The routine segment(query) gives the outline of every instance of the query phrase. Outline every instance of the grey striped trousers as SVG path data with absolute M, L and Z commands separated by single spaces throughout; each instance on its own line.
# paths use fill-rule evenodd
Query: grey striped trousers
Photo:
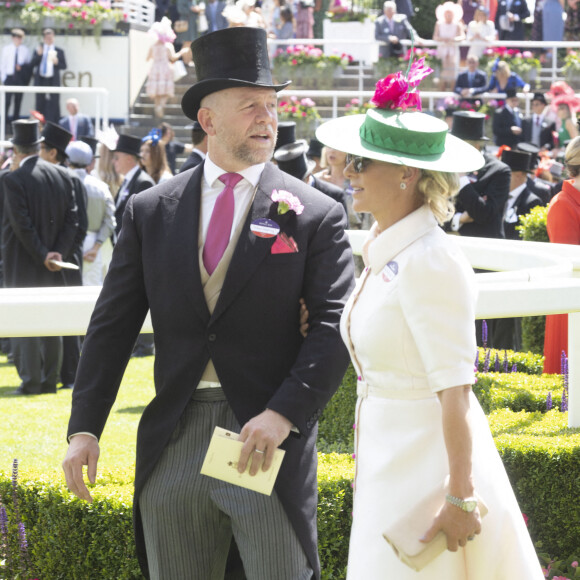
M 215 425 L 237 432 L 240 427 L 221 389 L 205 389 L 198 392 L 186 409 L 158 463 L 142 490 L 139 501 L 144 531 L 148 563 L 152 580 L 223 580 L 227 556 L 233 535 L 238 546 L 248 580 L 311 580 L 313 573 L 300 543 L 275 492 L 270 497 L 199 474 Z

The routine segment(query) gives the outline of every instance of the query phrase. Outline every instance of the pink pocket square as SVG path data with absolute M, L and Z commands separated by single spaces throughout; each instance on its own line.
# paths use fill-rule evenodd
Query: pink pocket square
M 292 237 L 290 237 L 283 233 L 282 233 L 277 236 L 275 241 L 271 248 L 271 254 L 298 253 L 298 247 L 296 243 Z

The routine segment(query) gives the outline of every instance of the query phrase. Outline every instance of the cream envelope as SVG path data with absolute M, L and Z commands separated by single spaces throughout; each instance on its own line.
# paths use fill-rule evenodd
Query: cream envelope
M 237 466 L 243 443 L 237 439 L 240 435 L 216 426 L 200 473 L 212 477 L 270 496 L 285 453 L 285 451 L 277 448 L 271 467 L 265 472 L 261 470 L 254 476 L 249 475 L 251 459 L 244 473 L 238 473 Z

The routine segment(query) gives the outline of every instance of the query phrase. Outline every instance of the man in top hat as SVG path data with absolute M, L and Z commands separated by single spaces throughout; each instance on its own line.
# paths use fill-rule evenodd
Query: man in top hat
M 83 347 L 69 428 L 71 440 L 64 466 L 69 488 L 83 499 L 91 497 L 83 481 L 82 466 L 87 463 L 90 480 L 94 480 L 100 437 L 134 341 L 149 309 L 156 334 L 156 396 L 144 411 L 138 434 L 134 508 L 138 553 L 144 572 L 152 578 L 223 578 L 232 535 L 239 550 L 247 578 L 286 580 L 320 578 L 316 528 L 317 497 L 316 458 L 317 419 L 342 378 L 349 359 L 339 334 L 340 315 L 353 286 L 352 253 L 345 232 L 346 220 L 341 205 L 269 163 L 274 151 L 277 123 L 277 92 L 289 84 L 273 84 L 264 29 L 235 27 L 199 37 L 191 46 L 198 80 L 183 96 L 182 107 L 187 117 L 198 120 L 208 135 L 208 155 L 202 164 L 128 200 L 119 241 Z M 237 463 L 238 471 L 269 470 L 277 447 L 286 451 L 271 497 L 199 474 L 215 426 L 239 432 L 243 447 Z M 308 336 L 299 333 L 300 298 L 304 299 L 310 314 Z
M 116 235 L 118 236 L 120 232 L 122 224 L 122 220 L 126 205 L 131 195 L 139 193 L 155 185 L 154 180 L 139 166 L 141 138 L 130 135 L 120 135 L 113 153 L 113 165 L 117 173 L 124 178 L 121 186 L 116 196 L 116 210 L 115 214 L 116 226 Z
M 546 117 L 547 103 L 546 99 L 543 93 L 536 92 L 533 96 L 531 104 L 532 114 L 522 120 L 522 129 L 521 140 L 530 143 L 542 149 L 551 150 L 554 143 L 553 134 L 556 130 L 556 125 L 553 119 Z
M 64 50 L 54 45 L 55 35 L 54 30 L 50 28 L 46 28 L 42 30 L 43 41 L 37 48 L 33 55 L 31 62 L 31 67 L 35 69 L 34 80 L 34 86 L 43 86 L 52 87 L 61 86 L 60 71 L 67 69 L 67 65 Z M 51 121 L 57 124 L 60 117 L 60 95 L 57 93 L 44 93 L 40 92 L 36 94 L 36 109 L 45 116 L 46 121 Z
M 460 176 L 460 190 L 455 200 L 455 213 L 450 224 L 451 230 L 467 236 L 498 238 L 505 238 L 503 227 L 503 211 L 509 193 L 510 181 L 510 168 L 495 157 L 485 152 L 485 144 L 489 141 L 485 134 L 485 115 L 468 111 L 459 111 L 454 113 L 451 134 L 468 142 L 484 153 L 485 165 L 479 170 L 472 174 Z
M 504 207 L 504 228 L 506 239 L 520 240 L 521 238 L 516 228 L 522 215 L 529 213 L 532 208 L 543 204 L 541 199 L 528 188 L 527 183 L 532 161 L 532 156 L 529 152 L 514 150 L 503 150 L 500 160 L 511 169 L 510 192 Z M 521 318 L 503 318 L 494 320 L 491 342 L 494 348 L 503 349 L 511 349 L 515 351 L 521 351 L 522 346 L 521 327 Z
M 495 144 L 499 146 L 505 145 L 514 148 L 519 142 L 524 140 L 522 136 L 522 130 L 523 116 L 518 108 L 519 100 L 517 96 L 516 89 L 506 89 L 506 98 L 504 106 L 495 112 L 493 120 L 493 131 Z
M 195 167 L 203 161 L 207 154 L 208 142 L 207 134 L 200 125 L 198 121 L 193 121 L 193 123 L 189 126 L 191 130 L 193 148 L 187 159 L 183 163 L 180 169 L 179 173 L 181 173 Z
M 28 65 L 30 58 L 29 49 L 23 42 L 25 35 L 24 30 L 14 27 L 11 31 L 11 36 L 12 42 L 3 47 L 0 59 L 0 78 L 4 86 L 25 86 L 29 84 L 30 80 L 30 70 Z M 7 92 L 5 95 L 5 119 L 9 119 L 9 108 L 14 98 L 13 119 L 17 120 L 20 116 L 21 102 L 23 97 L 23 93 L 15 93 Z
M 291 144 L 296 142 L 296 122 L 291 121 L 278 122 L 277 140 L 276 138 L 275 152 L 281 147 L 286 145 Z
M 307 152 L 309 148 L 305 141 L 297 141 L 278 148 L 274 154 L 274 159 L 281 170 L 306 183 L 330 197 L 342 205 L 346 216 L 347 211 L 346 192 L 341 188 L 329 182 L 318 179 L 313 174 L 316 167 L 316 162 L 307 158 Z
M 45 161 L 53 164 L 69 175 L 72 181 L 78 217 L 78 227 L 71 253 L 65 257 L 65 261 L 75 264 L 79 270 L 65 269 L 63 275 L 67 286 L 82 286 L 83 246 L 88 224 L 87 213 L 87 192 L 82 182 L 77 175 L 67 169 L 65 163 L 67 158 L 66 148 L 72 138 L 72 134 L 60 126 L 48 121 L 42 131 L 43 141 L 40 146 L 40 157 Z M 70 389 L 74 388 L 74 382 L 80 354 L 80 336 L 64 336 L 63 341 L 63 357 L 60 376 L 63 388 Z
M 101 180 L 89 174 L 88 169 L 93 161 L 93 152 L 90 146 L 82 141 L 73 141 L 66 148 L 70 168 L 82 182 L 87 192 L 87 231 L 83 244 L 83 262 L 82 277 L 83 285 L 96 286 L 102 286 L 104 275 L 104 270 L 101 250 L 102 246 L 115 230 L 115 204 L 108 186 Z
M 11 288 L 65 286 L 65 280 L 61 268 L 52 261 L 62 262 L 72 252 L 78 228 L 78 220 L 72 182 L 68 174 L 39 157 L 39 147 L 43 139 L 38 132 L 38 121 L 15 121 L 13 127 L 14 158 L 20 167 L 4 177 L 4 208 L 2 230 L 2 253 L 4 269 L 4 286 Z M 22 382 L 16 393 L 25 395 L 56 392 L 62 357 L 62 341 L 60 337 L 28 337 L 11 339 L 14 352 L 15 364 Z
M 306 153 L 307 158 L 315 162 L 314 168 L 312 172 L 313 174 L 317 173 L 322 170 L 321 164 L 322 150 L 323 144 L 314 137 L 310 139 L 310 140 L 308 149 Z
M 552 188 L 549 183 L 534 175 L 539 163 L 539 158 L 540 148 L 531 143 L 521 142 L 517 145 L 516 150 L 525 152 L 530 155 L 530 166 L 528 172 L 527 180 L 526 184 L 528 189 L 537 196 L 539 197 L 543 205 L 547 205 L 552 197 Z
M 120 135 L 113 153 L 113 166 L 118 174 L 123 176 L 123 181 L 115 199 L 116 208 L 115 215 L 116 226 L 115 233 L 115 239 L 119 236 L 123 221 L 123 216 L 129 198 L 134 194 L 138 194 L 154 186 L 154 181 L 139 164 L 140 155 L 141 139 L 130 135 Z M 141 333 L 137 339 L 132 356 L 137 357 L 144 357 L 153 355 L 155 351 L 153 333 Z

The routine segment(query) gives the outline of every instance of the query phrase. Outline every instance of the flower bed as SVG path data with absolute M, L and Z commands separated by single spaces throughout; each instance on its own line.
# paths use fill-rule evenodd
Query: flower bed
M 279 121 L 292 121 L 296 122 L 296 136 L 300 139 L 308 139 L 313 136 L 316 129 L 320 121 L 320 117 L 315 102 L 308 97 L 300 99 L 292 95 L 288 101 L 284 100 L 278 103 L 278 117 Z
M 352 57 L 344 52 L 340 55 L 325 55 L 320 48 L 313 46 L 296 45 L 277 49 L 273 59 L 273 76 L 279 82 L 291 80 L 305 89 L 317 89 L 322 90 L 331 89 L 333 85 L 333 79 L 352 61 Z
M 40 0 L 17 0 L 5 2 L 0 6 L 1 26 L 11 23 L 23 26 L 32 34 L 38 34 L 43 27 L 49 26 L 58 30 L 71 31 L 79 31 L 83 34 L 90 32 L 97 37 L 101 35 L 104 26 L 108 24 L 113 26 L 117 23 L 126 19 L 126 15 L 120 10 L 112 8 L 110 0 L 64 0 L 52 2 Z

